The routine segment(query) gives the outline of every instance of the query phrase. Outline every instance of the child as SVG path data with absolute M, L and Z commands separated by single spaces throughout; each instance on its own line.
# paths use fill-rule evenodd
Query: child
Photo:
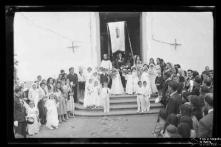
M 58 115 L 59 123 L 62 123 L 60 122 L 65 121 L 65 119 L 64 114 L 65 116 L 66 112 L 65 106 L 66 108 L 65 100 L 62 93 L 61 87 L 61 83 L 59 82 L 57 82 L 55 87 L 55 91 L 54 93 L 56 97 L 56 99 L 58 103 L 57 111 Z
M 88 85 L 87 83 L 86 85 L 84 102 L 84 107 L 88 107 L 92 105 L 92 99 L 93 87 L 92 83 L 93 85 L 93 79 L 89 79 Z
M 45 106 L 46 104 L 47 112 L 47 120 L 46 127 L 50 128 L 48 129 L 53 129 L 58 128 L 59 120 L 58 120 L 57 105 L 55 99 L 55 95 L 51 93 L 49 96 L 49 99 L 47 100 Z
M 141 80 L 142 82 L 147 81 L 145 82 L 150 83 L 149 80 L 149 76 L 148 69 L 147 65 L 143 70 L 143 72 L 141 76 Z
M 126 93 L 131 95 L 132 93 L 133 95 L 133 78 L 131 70 L 128 70 L 128 74 L 126 75 L 125 76 L 127 81 L 126 84 Z
M 136 94 L 137 84 L 139 80 L 136 69 L 135 67 L 132 68 L 132 72 L 133 86 L 133 95 L 135 92 Z
M 28 134 L 32 136 L 33 135 L 38 133 L 39 132 L 40 124 L 38 117 L 39 113 L 38 108 L 37 110 L 37 106 L 36 108 L 35 105 L 34 101 L 30 101 L 28 106 L 27 107 L 27 118 L 32 118 L 34 120 L 33 124 L 28 124 L 27 127 Z
M 143 107 L 145 109 L 141 110 L 144 111 L 148 112 L 150 109 L 150 102 L 149 97 L 150 99 L 150 94 L 151 90 L 150 92 L 150 86 L 146 84 L 148 83 L 145 81 L 143 81 L 143 91 L 144 89 L 143 94 L 144 98 Z
M 136 92 L 137 96 L 137 103 L 138 109 L 137 107 L 137 112 L 141 112 L 142 108 L 143 110 L 142 105 L 143 95 L 143 91 L 142 82 L 140 81 L 138 81 L 138 84 Z
M 109 101 L 110 95 L 110 89 L 108 88 L 108 84 L 109 83 L 105 82 L 104 81 L 103 86 L 101 90 L 101 97 L 103 101 L 104 111 L 104 113 L 108 113 L 110 109 L 110 101 L 109 103 L 110 99 Z
M 83 98 L 84 96 L 85 84 L 86 78 L 84 74 L 82 68 L 81 70 L 80 68 L 78 77 L 79 87 L 79 92 L 80 98 Z
M 94 88 L 92 89 L 94 89 L 92 93 L 92 97 L 93 105 L 95 105 L 95 107 L 101 106 L 100 105 L 100 101 L 99 97 L 100 99 L 99 94 L 99 84 L 97 80 L 95 81 L 94 82 Z
M 74 96 L 74 91 L 73 91 L 71 87 L 70 89 L 69 80 L 69 79 L 66 79 L 66 86 L 67 84 L 69 91 L 68 89 L 68 93 L 67 96 L 68 94 L 67 105 L 67 114 L 69 118 L 72 117 L 74 117 L 74 110 L 75 108 L 73 94 Z

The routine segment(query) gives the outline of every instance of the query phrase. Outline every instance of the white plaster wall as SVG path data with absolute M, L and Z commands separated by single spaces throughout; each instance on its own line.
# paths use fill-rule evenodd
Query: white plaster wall
M 52 12 L 54 13 L 46 12 L 27 12 L 25 13 L 16 13 L 14 23 L 14 51 L 17 55 L 16 60 L 17 58 L 19 62 L 18 71 L 18 76 L 21 81 L 26 81 L 35 80 L 37 75 L 41 74 L 44 78 L 53 77 L 57 77 L 61 69 L 64 69 L 68 74 L 68 68 L 72 66 L 77 70 L 79 66 L 96 66 L 99 62 L 100 51 L 99 34 L 97 23 L 99 23 L 98 18 L 98 14 L 87 12 Z M 71 46 L 71 40 L 81 41 L 79 48 L 75 49 L 75 53 L 73 53 L 72 49 L 66 48 Z M 55 33 L 51 32 L 51 30 L 57 32 Z M 92 28 L 90 32 L 90 27 Z
M 146 28 L 143 36 L 143 49 L 146 56 L 145 61 L 149 61 L 149 58 L 152 57 L 155 59 L 158 57 L 163 58 L 167 62 L 171 62 L 175 64 L 180 64 L 183 69 L 194 69 L 202 72 L 207 64 L 213 70 L 213 20 L 212 13 L 208 12 L 144 12 L 143 14 L 146 18 L 142 20 L 144 20 L 143 24 Z M 152 40 L 152 35 L 156 39 L 171 43 L 174 43 L 174 39 L 176 38 L 177 42 L 182 44 L 180 47 L 179 45 L 175 51 L 174 46 L 172 46 L 167 44 L 163 44 Z

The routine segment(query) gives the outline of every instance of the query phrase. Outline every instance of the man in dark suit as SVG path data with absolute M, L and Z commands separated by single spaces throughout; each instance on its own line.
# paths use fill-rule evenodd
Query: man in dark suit
M 206 95 L 204 99 L 205 107 L 207 108 L 208 112 L 207 116 L 206 114 L 202 119 L 200 119 L 199 123 L 198 136 L 199 138 L 206 137 L 212 137 L 213 127 L 213 93 L 210 93 L 206 94 Z
M 170 72 L 166 72 L 166 74 L 165 72 L 163 76 L 164 80 L 164 81 L 162 85 L 163 89 L 162 87 L 162 97 L 161 102 L 164 106 L 165 107 L 166 107 L 168 98 L 167 94 L 168 92 L 168 84 L 170 80 L 171 82 L 171 73 Z
M 67 79 L 69 79 L 71 87 L 74 92 L 74 102 L 77 103 L 78 103 L 77 91 L 78 87 L 78 76 L 75 72 L 74 74 L 74 67 L 70 67 L 72 68 L 69 68 L 69 74 L 67 75 Z
M 171 114 L 172 113 L 177 114 L 181 111 L 180 110 L 179 108 L 182 103 L 182 99 L 180 95 L 179 95 L 177 91 L 178 83 L 175 81 L 170 81 L 168 84 L 168 89 L 170 92 L 170 94 L 167 105 L 166 104 L 166 109 L 167 115 Z
M 27 125 L 26 120 L 26 110 L 24 106 L 24 103 L 22 99 L 22 87 L 18 86 L 15 87 L 14 100 L 14 121 L 15 137 L 27 138 L 26 137 L 26 133 L 27 135 L 26 128 Z

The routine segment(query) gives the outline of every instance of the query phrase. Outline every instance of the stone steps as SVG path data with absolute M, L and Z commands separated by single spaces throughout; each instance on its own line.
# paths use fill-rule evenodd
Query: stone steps
M 148 112 L 141 113 L 137 113 L 137 111 L 133 110 L 116 111 L 110 111 L 109 113 L 105 113 L 102 111 L 85 111 L 81 110 L 75 111 L 75 115 L 78 116 L 84 116 L 93 117 L 108 116 L 114 116 L 129 115 L 142 115 L 155 114 L 159 113 L 159 109 L 150 109 L 150 111 Z
M 127 104 L 112 105 L 110 105 L 110 111 L 116 111 L 120 110 L 127 109 L 137 110 L 137 104 L 129 104 L 125 103 Z M 83 105 L 76 104 L 75 107 L 76 110 L 81 110 L 90 111 L 90 110 L 84 107 L 83 106 Z M 160 108 L 162 107 L 161 104 L 157 103 L 158 104 L 152 103 L 150 107 L 150 108 L 154 109 L 156 108 Z M 97 109 L 93 109 L 92 111 L 103 111 L 103 109 L 101 108 Z
M 129 104 L 133 104 L 137 103 L 137 97 L 133 95 L 134 96 L 130 96 L 130 95 L 126 97 L 120 96 L 113 96 L 115 97 L 111 96 L 110 99 L 110 105 L 117 104 L 124 104 L 128 103 Z M 150 103 L 154 103 L 155 102 L 155 98 L 150 98 Z M 80 104 L 83 104 L 83 99 L 80 99 Z
M 136 95 L 112 95 L 110 98 L 110 111 L 109 113 L 105 113 L 103 112 L 103 108 L 91 109 L 90 109 L 83 107 L 83 99 L 80 99 L 78 104 L 75 105 L 75 115 L 78 116 L 90 116 L 94 117 L 99 116 L 107 116 L 124 115 L 134 115 L 151 114 L 155 114 L 159 112 L 160 108 L 162 108 L 162 105 L 159 103 L 156 104 L 155 102 L 155 98 L 153 97 L 150 98 L 150 111 L 148 112 L 141 113 L 137 113 L 137 99 Z

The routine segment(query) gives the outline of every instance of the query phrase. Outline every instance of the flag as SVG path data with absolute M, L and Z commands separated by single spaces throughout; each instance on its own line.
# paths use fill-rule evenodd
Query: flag
M 114 22 L 108 23 L 109 30 L 111 43 L 112 53 L 116 52 L 117 51 L 125 51 L 125 22 L 123 21 L 119 22 Z

